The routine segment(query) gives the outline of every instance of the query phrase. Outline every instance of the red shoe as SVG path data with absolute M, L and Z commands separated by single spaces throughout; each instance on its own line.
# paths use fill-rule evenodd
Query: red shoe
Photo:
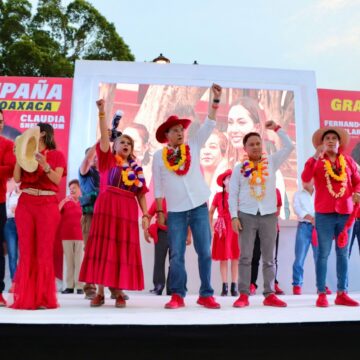
M 122 308 L 126 307 L 126 302 L 123 296 L 122 295 L 118 295 L 115 302 L 115 307 L 120 308 Z
M 332 293 L 332 292 L 327 286 L 325 287 L 326 293 L 327 295 L 331 295 Z
M 104 295 L 97 294 L 91 301 L 90 304 L 91 307 L 98 307 L 104 304 L 105 300 L 104 302 Z
M 246 294 L 240 294 L 239 298 L 233 303 L 233 307 L 240 308 L 244 307 L 249 306 L 248 295 Z
M 265 306 L 282 307 L 287 307 L 287 304 L 283 301 L 278 298 L 275 294 L 270 294 L 264 299 L 263 303 Z
M 256 293 L 256 289 L 257 289 L 255 285 L 256 284 L 251 283 L 249 288 L 250 294 L 251 295 L 255 295 Z
M 318 298 L 316 302 L 316 306 L 319 307 L 328 307 L 329 305 L 327 298 L 327 297 L 326 293 L 319 293 Z
M 278 295 L 283 295 L 285 294 L 283 290 L 278 286 L 278 283 L 275 283 L 274 290 L 275 288 L 275 294 Z
M 354 307 L 359 306 L 359 303 L 348 296 L 346 292 L 338 292 L 335 300 L 335 304 L 337 305 L 352 306 Z
M 184 300 L 181 296 L 177 294 L 173 294 L 171 297 L 171 300 L 167 303 L 165 304 L 165 308 L 168 309 L 175 309 L 186 306 L 185 305 Z
M 205 297 L 199 296 L 198 301 L 197 299 L 197 304 L 204 306 L 205 308 L 212 309 L 218 309 L 220 308 L 220 304 L 216 302 L 214 297 L 213 296 L 209 296 Z
M 1 292 L 0 295 L 0 307 L 5 307 L 7 305 L 6 301 L 3 296 Z
M 293 286 L 293 295 L 300 295 L 302 294 L 302 290 L 301 286 L 297 285 Z

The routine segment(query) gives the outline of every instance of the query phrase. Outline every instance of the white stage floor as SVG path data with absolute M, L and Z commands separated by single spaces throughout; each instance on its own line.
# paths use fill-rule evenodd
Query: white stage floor
M 17 310 L 6 308 L 0 308 L 0 323 L 5 324 L 72 324 L 77 325 L 81 324 L 98 325 L 215 325 L 246 324 L 293 323 L 351 321 L 360 321 L 360 307 L 353 308 L 334 305 L 335 294 L 328 297 L 330 305 L 328 308 L 315 308 L 316 295 L 303 295 L 299 296 L 285 295 L 280 297 L 289 304 L 287 308 L 279 308 L 262 306 L 263 296 L 257 295 L 250 297 L 250 307 L 238 309 L 231 307 L 236 298 L 216 296 L 222 307 L 218 310 L 206 309 L 196 304 L 197 296 L 193 295 L 187 296 L 185 300 L 186 304 L 185 308 L 174 310 L 168 310 L 163 307 L 168 300 L 169 296 L 154 296 L 141 293 L 128 292 L 130 298 L 127 302 L 126 308 L 114 308 L 114 302 L 107 293 L 105 305 L 98 308 L 90 308 L 89 301 L 84 299 L 82 295 L 58 295 L 60 308 L 53 310 L 39 310 L 35 311 Z M 360 293 L 351 293 L 352 298 L 360 301 Z

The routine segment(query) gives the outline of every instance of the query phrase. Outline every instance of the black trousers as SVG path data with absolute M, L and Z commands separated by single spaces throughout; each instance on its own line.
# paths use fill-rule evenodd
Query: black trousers
M 166 288 L 169 289 L 169 276 L 166 281 L 165 269 L 165 265 L 166 257 L 169 251 L 169 247 L 167 237 L 167 232 L 159 229 L 158 232 L 158 241 L 155 247 L 154 258 L 153 281 L 155 287 L 159 286 L 164 287 L 166 282 Z
M 252 261 L 251 272 L 251 283 L 255 285 L 257 288 L 257 283 L 256 285 L 258 275 L 259 265 L 261 256 L 260 243 L 260 239 L 257 231 L 254 246 Z M 278 283 L 277 278 L 278 266 L 277 255 L 278 257 L 279 236 L 279 232 L 278 230 L 276 239 L 275 256 L 274 261 L 275 259 L 275 283 Z
M 6 203 L 0 203 L 0 292 L 1 294 L 4 290 L 5 286 L 4 280 L 5 276 L 5 264 L 4 245 L 5 241 L 4 234 L 4 227 L 7 219 L 6 212 Z

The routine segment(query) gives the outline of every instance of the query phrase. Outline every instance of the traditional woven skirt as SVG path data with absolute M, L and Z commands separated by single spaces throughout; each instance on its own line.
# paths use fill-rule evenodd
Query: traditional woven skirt
M 234 260 L 239 259 L 240 255 L 239 243 L 238 236 L 232 229 L 231 224 L 231 219 L 226 217 L 219 217 L 214 226 L 214 233 L 212 249 L 212 259 L 221 261 L 226 260 Z
M 87 283 L 93 283 L 115 288 L 119 289 L 134 290 L 140 290 L 144 289 L 144 283 L 142 263 L 139 239 L 138 206 L 135 196 L 132 192 L 123 190 L 115 187 L 108 186 L 104 192 L 100 194 L 95 204 L 93 217 L 88 240 L 85 250 L 84 258 L 79 276 L 79 280 Z

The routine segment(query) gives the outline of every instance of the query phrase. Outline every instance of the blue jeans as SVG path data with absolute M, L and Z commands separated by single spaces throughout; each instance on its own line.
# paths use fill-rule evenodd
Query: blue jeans
M 326 290 L 325 285 L 327 269 L 327 262 L 331 249 L 334 236 L 336 241 L 336 239 L 343 229 L 349 215 L 345 214 L 331 213 L 315 213 L 315 221 L 319 244 L 318 255 L 316 263 L 316 279 L 318 292 L 323 294 Z M 348 279 L 348 243 L 344 248 L 340 248 L 335 244 L 336 253 L 337 291 L 347 291 Z
M 312 244 L 312 238 L 313 224 L 306 222 L 299 222 L 297 227 L 295 247 L 295 259 L 293 265 L 293 279 L 292 286 L 303 286 L 304 263 L 311 243 L 313 252 L 314 262 L 316 265 L 317 256 L 318 252 L 318 248 Z
M 14 218 L 8 218 L 5 224 L 4 230 L 4 234 L 7 245 L 10 272 L 11 280 L 13 280 L 15 275 L 17 265 L 18 255 L 18 238 L 15 220 Z
M 355 241 L 355 238 L 357 238 L 359 249 L 359 253 L 360 251 L 360 218 L 356 219 L 354 224 L 353 226 L 353 230 L 350 243 L 349 253 L 349 257 L 351 256 L 352 248 Z
M 170 282 L 170 290 L 172 294 L 177 294 L 184 298 L 187 290 L 186 288 L 187 276 L 185 268 L 185 256 L 186 242 L 188 227 L 190 226 L 194 243 L 194 247 L 198 257 L 198 265 L 201 283 L 200 290 L 200 296 L 208 297 L 213 295 L 214 291 L 211 286 L 210 282 L 211 272 L 211 253 L 210 249 L 211 243 L 211 236 L 207 203 L 190 210 L 182 212 L 168 212 L 168 217 L 167 221 L 168 227 L 168 239 L 170 251 L 170 268 L 169 272 Z

